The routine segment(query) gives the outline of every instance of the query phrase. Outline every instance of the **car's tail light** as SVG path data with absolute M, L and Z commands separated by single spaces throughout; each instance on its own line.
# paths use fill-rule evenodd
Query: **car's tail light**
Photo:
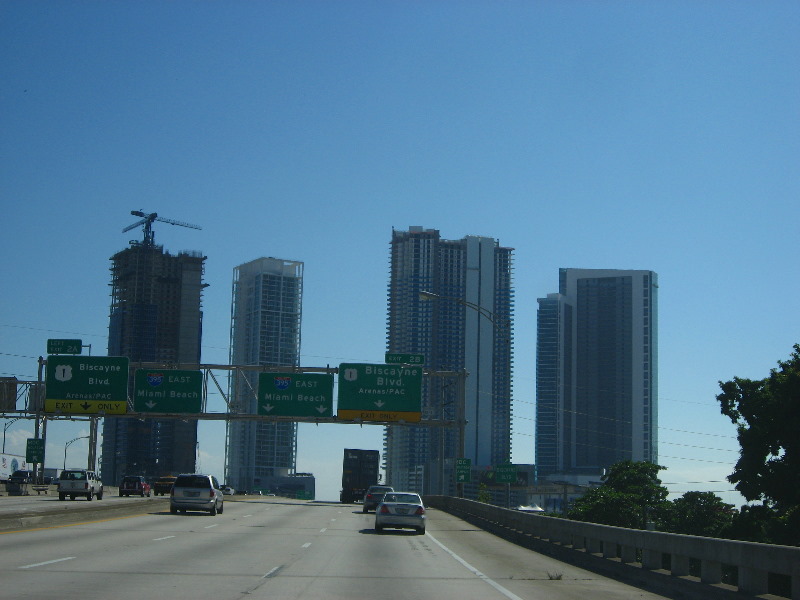
M 421 506 L 416 510 L 415 514 L 418 515 L 423 515 L 425 514 L 425 510 L 424 507 Z
M 210 494 L 209 497 L 213 499 L 215 496 L 215 494 L 214 489 L 211 489 L 209 493 Z
M 381 506 L 381 511 L 379 511 L 383 514 L 389 514 L 390 512 L 388 506 L 384 505 Z

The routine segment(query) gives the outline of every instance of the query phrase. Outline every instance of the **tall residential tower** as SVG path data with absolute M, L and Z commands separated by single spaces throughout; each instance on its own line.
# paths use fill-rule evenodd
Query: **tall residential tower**
M 466 371 L 465 410 L 466 425 L 463 457 L 471 459 L 473 465 L 495 465 L 509 460 L 511 449 L 511 416 L 512 338 L 511 321 L 513 310 L 512 270 L 513 249 L 500 246 L 493 238 L 468 236 L 460 240 L 443 240 L 438 230 L 411 226 L 408 231 L 393 230 L 388 303 L 387 352 L 416 353 L 425 355 L 425 367 L 434 371 Z M 454 458 L 462 457 L 457 432 L 449 429 L 414 426 L 388 426 L 385 435 L 387 481 L 393 486 L 425 493 L 448 491 L 454 478 L 445 469 L 452 470 Z M 458 417 L 459 391 L 454 379 L 430 378 L 423 385 L 422 418 L 452 420 Z M 427 299 L 420 292 L 429 292 Z
M 273 258 L 262 258 L 237 266 L 234 270 L 232 300 L 230 365 L 254 365 L 293 368 L 299 366 L 301 335 L 303 276 L 303 263 Z M 296 463 L 297 423 L 287 422 L 234 421 L 228 423 L 226 451 L 226 481 L 236 489 L 251 490 L 273 487 L 279 478 L 295 473 Z M 233 379 L 231 387 L 231 413 L 257 414 L 258 373 L 254 371 L 242 371 Z
M 567 269 L 559 270 L 559 292 L 538 299 L 536 377 L 536 464 L 539 477 L 556 476 L 563 479 L 595 479 L 612 464 L 625 460 L 657 462 L 657 274 L 651 271 L 638 270 Z

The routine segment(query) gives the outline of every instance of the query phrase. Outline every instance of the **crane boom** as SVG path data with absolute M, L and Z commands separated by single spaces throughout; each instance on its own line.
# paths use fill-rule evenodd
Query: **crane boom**
M 159 217 L 157 213 L 146 213 L 142 211 L 130 211 L 133 216 L 143 217 L 140 220 L 124 228 L 122 232 L 126 232 L 139 226 L 143 226 L 144 239 L 141 245 L 150 246 L 154 245 L 154 234 L 152 230 L 152 223 L 156 221 L 200 230 L 203 227 L 185 222 Z

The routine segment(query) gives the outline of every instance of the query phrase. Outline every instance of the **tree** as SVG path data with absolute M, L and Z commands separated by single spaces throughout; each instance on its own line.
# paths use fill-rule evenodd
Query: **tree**
M 634 462 L 629 460 L 612 465 L 607 474 L 602 477 L 603 485 L 590 490 L 583 496 L 575 501 L 567 516 L 572 519 L 645 530 L 649 521 L 661 522 L 666 511 L 668 490 L 663 486 L 657 475 L 664 467 L 648 462 Z
M 665 526 L 665 530 L 674 533 L 711 537 L 723 537 L 732 525 L 736 511 L 733 505 L 725 503 L 712 492 L 689 491 L 673 501 L 669 509 Z
M 717 396 L 723 414 L 729 417 L 737 427 L 737 435 L 740 446 L 740 457 L 728 479 L 748 501 L 761 500 L 767 505 L 775 508 L 780 515 L 792 514 L 800 504 L 800 487 L 797 482 L 800 474 L 800 345 L 795 343 L 793 355 L 785 362 L 778 361 L 778 369 L 772 369 L 769 376 L 762 380 L 753 380 L 736 377 L 731 381 L 719 383 L 722 393 Z

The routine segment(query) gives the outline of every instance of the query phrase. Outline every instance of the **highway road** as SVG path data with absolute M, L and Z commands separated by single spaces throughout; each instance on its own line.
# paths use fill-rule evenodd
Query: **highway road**
M 652 599 L 661 597 L 518 547 L 438 510 L 428 510 L 428 535 L 396 530 L 379 535 L 373 530 L 374 514 L 362 514 L 360 506 L 332 503 L 291 501 L 279 498 L 238 497 L 226 500 L 223 514 L 212 517 L 204 513 L 170 514 L 166 499 L 130 499 L 108 498 L 108 502 L 131 502 L 142 508 L 137 514 L 110 518 L 87 512 L 87 520 L 72 525 L 50 524 L 42 527 L 0 532 L 0 598 L 28 599 L 139 600 L 143 598 L 247 600 L 320 599 L 398 599 L 475 600 Z M 4 498 L 0 507 L 9 511 L 10 498 Z M 82 501 L 58 503 L 73 506 Z M 48 501 L 36 497 L 37 505 Z

